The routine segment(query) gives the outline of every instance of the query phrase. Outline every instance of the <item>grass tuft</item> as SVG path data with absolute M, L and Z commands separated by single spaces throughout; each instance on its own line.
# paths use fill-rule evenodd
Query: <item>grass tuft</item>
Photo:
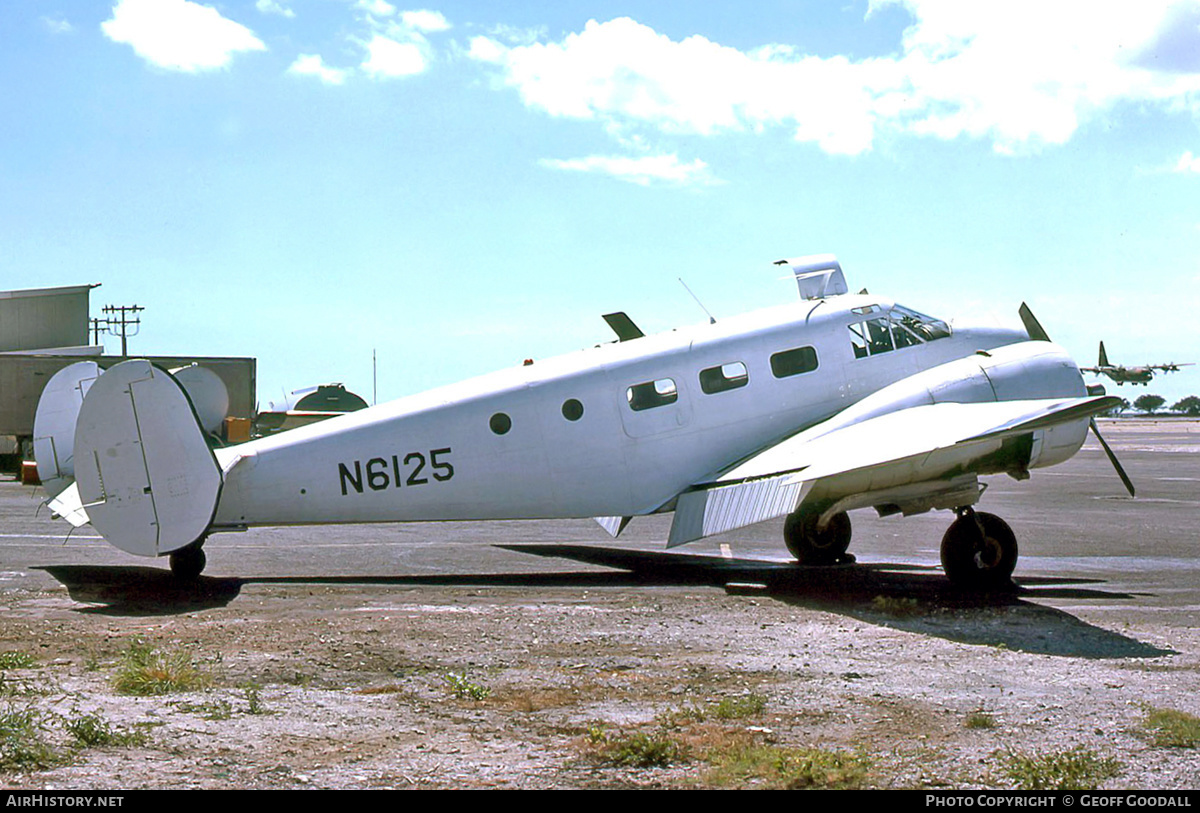
M 1200 743 L 1200 717 L 1184 712 L 1171 709 L 1148 708 L 1146 718 L 1141 727 L 1148 734 L 1152 744 L 1159 747 L 1196 748 Z
M 977 730 L 990 729 L 994 729 L 997 724 L 995 718 L 991 713 L 981 710 L 977 710 L 969 713 L 965 719 L 964 724 L 967 729 Z
M 863 787 L 868 778 L 870 763 L 864 754 L 813 748 L 788 748 L 772 746 L 756 745 L 731 750 L 709 757 L 715 766 L 709 775 L 709 782 L 718 787 L 754 786 L 781 789 L 854 789 Z
M 885 615 L 900 618 L 910 617 L 921 614 L 923 611 L 917 599 L 910 597 L 892 597 L 879 595 L 871 601 L 871 609 L 875 612 Z
M 122 656 L 113 683 L 117 693 L 141 696 L 151 696 L 198 690 L 211 684 L 212 678 L 208 672 L 196 665 L 191 655 L 184 651 L 165 652 L 141 643 L 134 643 Z
M 765 710 L 766 704 L 766 697 L 755 692 L 744 695 L 722 698 L 716 705 L 713 712 L 716 717 L 721 720 L 731 720 L 757 716 Z
M 651 733 L 639 731 L 625 734 L 611 735 L 598 729 L 589 729 L 589 736 L 593 743 L 599 746 L 599 757 L 601 762 L 616 767 L 629 767 L 642 768 L 665 767 L 689 761 L 690 757 L 689 748 L 663 730 Z
M 1092 790 L 1097 788 L 1106 780 L 1120 774 L 1121 764 L 1116 759 L 1101 757 L 1091 750 L 1077 747 L 1068 751 L 1044 754 L 1009 753 L 1004 762 L 1004 773 L 1019 790 Z
M 0 713 L 0 770 L 24 770 L 49 768 L 66 762 L 67 758 L 50 744 L 45 737 L 46 721 L 40 713 L 29 709 L 10 709 Z
M 91 714 L 76 717 L 67 721 L 64 727 L 78 745 L 82 747 L 123 746 L 133 746 L 145 744 L 146 738 L 143 732 L 130 732 L 115 728 L 106 720 L 98 714 Z

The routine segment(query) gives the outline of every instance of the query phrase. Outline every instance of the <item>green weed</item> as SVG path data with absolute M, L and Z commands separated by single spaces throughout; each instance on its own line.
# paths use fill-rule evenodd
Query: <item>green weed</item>
M 252 683 L 246 685 L 243 689 L 244 697 L 247 703 L 247 713 L 253 715 L 264 715 L 273 713 L 264 704 L 261 697 L 261 687 L 257 684 Z
M 19 669 L 30 668 L 35 665 L 35 660 L 29 655 L 23 652 L 11 651 L 0 653 L 0 670 L 5 669 Z
M 66 756 L 53 747 L 46 739 L 47 720 L 38 712 L 28 709 L 10 709 L 0 713 L 0 770 L 24 770 L 49 768 L 67 761 Z
M 453 695 L 459 699 L 467 699 L 475 701 L 481 701 L 491 696 L 491 689 L 477 683 L 470 681 L 464 673 L 447 673 L 444 678 Z

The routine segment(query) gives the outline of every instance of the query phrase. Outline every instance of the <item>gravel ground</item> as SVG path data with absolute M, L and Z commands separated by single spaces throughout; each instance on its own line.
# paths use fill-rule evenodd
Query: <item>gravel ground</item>
M 394 575 L 413 570 L 387 562 L 382 578 L 205 576 L 193 587 L 179 587 L 161 567 L 96 546 L 31 539 L 42 525 L 23 525 L 29 495 L 12 482 L 0 484 L 1 541 L 10 546 L 0 566 L 0 787 L 50 789 L 221 788 L 638 788 L 845 786 L 888 788 L 1008 788 L 1041 780 L 1126 789 L 1200 788 L 1200 762 L 1194 745 L 1167 744 L 1153 728 L 1159 711 L 1200 715 L 1200 642 L 1193 558 L 1169 550 L 1181 587 L 1141 589 L 1094 570 L 1112 559 L 1102 550 L 1090 560 L 1030 559 L 1014 593 L 980 598 L 961 595 L 926 561 L 873 563 L 871 526 L 863 525 L 864 564 L 817 570 L 713 555 L 688 558 L 591 542 L 539 551 L 557 558 L 502 551 L 508 570 L 498 575 Z M 124 669 L 152 649 L 176 659 L 159 671 L 198 669 L 198 684 L 151 697 L 122 694 L 116 682 Z M 1188 434 L 1162 481 L 1174 491 L 1136 503 L 1096 502 L 1112 511 L 1186 510 L 1196 464 L 1195 434 Z M 516 536 L 577 541 L 584 525 L 521 526 Z M 1054 481 L 1064 494 L 1076 470 L 1084 485 L 1105 464 L 1097 452 Z M 463 566 L 484 573 L 494 547 L 479 544 Z M 349 539 L 352 529 L 324 529 L 317 540 Z M 1048 563 L 1070 579 L 1037 576 Z M 295 573 L 303 566 L 272 565 L 272 572 Z M 1165 570 L 1150 562 L 1147 579 Z

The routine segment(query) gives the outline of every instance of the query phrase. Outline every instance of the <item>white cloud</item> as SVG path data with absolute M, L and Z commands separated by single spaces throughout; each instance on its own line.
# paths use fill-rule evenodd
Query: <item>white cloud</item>
M 71 23 L 64 18 L 58 17 L 42 16 L 40 20 L 43 26 L 52 34 L 67 34 L 74 33 L 75 30 Z
M 295 12 L 288 7 L 274 0 L 257 0 L 256 4 L 256 8 L 260 13 L 267 14 L 273 14 L 289 18 L 295 18 Z
M 716 183 L 706 163 L 698 159 L 688 163 L 682 163 L 674 153 L 636 157 L 591 155 L 584 158 L 570 159 L 544 159 L 539 162 L 542 166 L 558 170 L 605 174 L 626 181 L 646 186 L 656 182 L 663 182 L 679 185 L 711 185 Z
M 104 35 L 115 42 L 130 45 L 137 54 L 151 64 L 171 70 L 194 72 L 226 67 L 236 53 L 247 51 L 263 51 L 267 48 L 247 27 L 223 17 L 216 9 L 186 0 L 120 0 L 113 9 L 112 18 L 101 24 Z
M 434 49 L 425 34 L 442 32 L 450 29 L 451 25 L 441 13 L 425 10 L 403 11 L 397 20 L 378 21 L 368 16 L 367 23 L 374 32 L 369 42 L 363 43 L 368 55 L 362 64 L 363 70 L 373 78 L 379 79 L 412 76 L 426 71 L 434 59 Z M 379 0 L 370 0 L 366 5 L 379 6 Z M 394 8 L 389 7 L 388 14 L 394 13 Z
M 1185 151 L 1180 157 L 1174 168 L 1174 172 L 1179 173 L 1189 173 L 1200 174 L 1200 156 L 1196 156 L 1190 151 Z
M 349 70 L 330 67 L 325 64 L 321 56 L 317 55 L 300 55 L 288 69 L 288 73 L 300 75 L 313 76 L 317 78 L 323 83 L 329 85 L 342 85 L 351 72 Z
M 367 45 L 368 55 L 361 68 L 374 78 L 392 78 L 416 75 L 425 71 L 428 65 L 428 61 L 420 45 L 412 42 L 402 43 L 381 35 L 375 35 Z
M 395 13 L 395 6 L 383 0 L 359 0 L 355 3 L 355 7 L 368 13 L 377 16 L 383 17 L 390 16 Z
M 1084 2 L 1080 0 L 1000 0 L 966 3 L 955 0 L 872 0 L 865 23 L 883 6 L 902 6 L 912 19 L 893 55 L 853 60 L 843 56 L 820 57 L 777 43 L 742 51 L 696 35 L 676 41 L 630 18 L 590 23 L 560 40 L 513 45 L 499 36 L 472 38 L 467 56 L 496 67 L 499 81 L 517 91 L 525 105 L 553 116 L 599 121 L 612 131 L 636 127 L 664 133 L 710 135 L 732 131 L 755 132 L 784 127 L 796 139 L 836 155 L 869 151 L 881 135 L 901 133 L 944 139 L 967 138 L 987 140 L 1001 153 L 1026 152 L 1067 142 L 1078 129 L 1123 103 L 1150 104 L 1172 109 L 1200 111 L 1200 72 L 1190 62 L 1200 63 L 1200 14 L 1193 0 L 1146 0 L 1137 4 Z
M 400 16 L 402 23 L 413 30 L 428 33 L 434 33 L 449 30 L 452 26 L 441 13 L 428 10 L 403 11 Z

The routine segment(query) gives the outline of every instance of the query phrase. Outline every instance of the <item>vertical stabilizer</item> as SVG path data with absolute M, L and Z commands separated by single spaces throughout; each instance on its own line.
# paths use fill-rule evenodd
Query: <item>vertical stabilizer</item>
M 148 557 L 179 551 L 204 537 L 215 513 L 223 478 L 185 390 L 170 374 L 144 360 L 130 360 L 114 366 L 94 381 L 80 408 L 74 439 L 75 474 L 79 496 L 93 527 L 110 543 L 127 552 Z
M 1099 345 L 1098 367 L 1106 367 L 1110 366 L 1108 360 L 1104 344 L 1102 340 Z

